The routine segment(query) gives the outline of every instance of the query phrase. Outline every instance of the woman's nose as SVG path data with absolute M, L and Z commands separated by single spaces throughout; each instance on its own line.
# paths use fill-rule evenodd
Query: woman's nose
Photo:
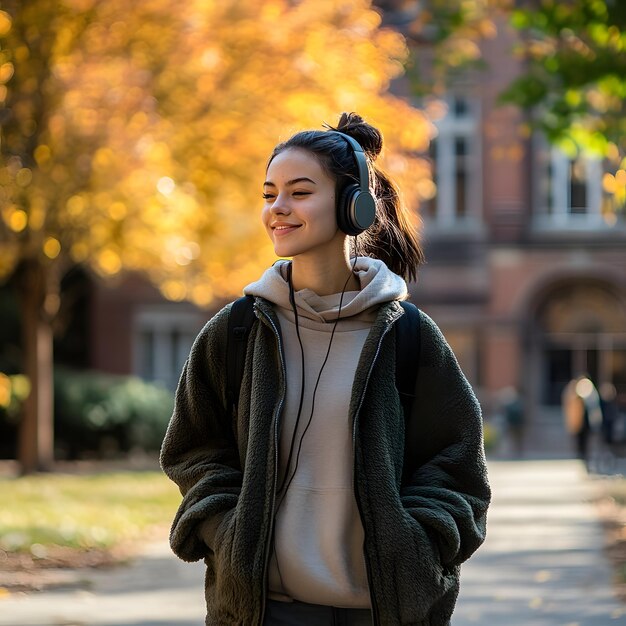
M 282 194 L 278 194 L 270 208 L 270 211 L 274 214 L 287 214 L 291 212 L 289 205 L 285 198 Z

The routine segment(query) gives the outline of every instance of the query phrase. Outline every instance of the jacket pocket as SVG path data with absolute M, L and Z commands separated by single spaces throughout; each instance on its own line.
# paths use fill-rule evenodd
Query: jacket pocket
M 198 533 L 199 537 L 211 551 L 214 551 L 217 541 L 217 536 L 220 531 L 222 525 L 232 513 L 234 509 L 219 512 L 203 522 L 198 529 Z
M 216 568 L 218 572 L 222 570 L 226 571 L 230 570 L 231 557 L 233 546 L 234 533 L 236 518 L 235 514 L 236 508 L 225 511 L 216 527 L 213 538 L 213 550 L 215 557 Z
M 207 604 L 207 624 L 221 624 L 228 625 L 241 623 L 239 612 L 240 607 L 233 603 L 233 598 L 239 598 L 244 597 L 237 583 L 238 578 L 232 563 L 232 556 L 236 524 L 236 508 L 227 511 L 216 526 L 213 541 L 212 553 L 204 560 L 207 566 L 207 574 L 205 580 L 205 592 Z
M 401 625 L 424 624 L 435 626 L 442 626 L 446 623 L 436 618 L 433 622 L 433 608 L 443 603 L 445 612 L 450 594 L 458 584 L 457 576 L 451 570 L 443 567 L 436 542 L 430 537 L 425 528 L 412 518 L 408 512 L 400 506 L 397 534 L 397 539 L 394 544 L 394 559 L 393 566 L 395 578 L 394 585 L 397 595 L 397 604 Z M 451 608 L 455 607 L 453 602 Z

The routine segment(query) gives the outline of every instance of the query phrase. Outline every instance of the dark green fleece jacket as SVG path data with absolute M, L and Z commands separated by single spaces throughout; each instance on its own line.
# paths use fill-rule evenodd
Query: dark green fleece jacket
M 372 606 L 374 626 L 444 626 L 449 624 L 458 593 L 460 565 L 483 543 L 490 495 L 483 449 L 480 406 L 441 332 L 427 315 L 422 315 L 420 360 L 412 415 L 406 425 L 395 382 L 395 323 L 404 311 L 396 301 L 381 306 L 362 351 L 354 382 L 349 413 L 353 424 L 355 493 L 365 533 L 364 549 Z M 198 335 L 182 373 L 176 395 L 175 409 L 161 449 L 161 467 L 180 488 L 183 499 L 172 526 L 170 540 L 173 551 L 184 561 L 205 560 L 206 626 L 261 626 L 265 612 L 268 564 L 273 527 L 280 418 L 285 396 L 285 368 L 279 322 L 268 300 L 255 298 L 257 320 L 250 333 L 237 415 L 227 414 L 225 355 L 230 304 L 215 315 Z

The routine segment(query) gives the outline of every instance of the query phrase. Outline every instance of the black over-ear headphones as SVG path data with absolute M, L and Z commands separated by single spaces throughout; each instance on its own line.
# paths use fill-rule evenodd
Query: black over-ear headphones
M 351 184 L 341 191 L 337 203 L 337 222 L 340 229 L 345 233 L 352 236 L 360 234 L 374 223 L 376 210 L 375 200 L 369 189 L 369 177 L 367 163 L 364 151 L 358 142 L 350 136 L 335 130 L 327 132 L 333 132 L 343 137 L 351 147 L 356 161 L 359 177 L 359 184 Z

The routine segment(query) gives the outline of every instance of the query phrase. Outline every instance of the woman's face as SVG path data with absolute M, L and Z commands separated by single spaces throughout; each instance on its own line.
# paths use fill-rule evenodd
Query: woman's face
M 268 234 L 274 245 L 275 253 L 281 257 L 291 257 L 313 251 L 320 253 L 330 253 L 336 248 L 342 250 L 345 236 L 338 228 L 336 220 L 335 203 L 335 181 L 324 171 L 317 158 L 311 153 L 303 149 L 291 148 L 278 154 L 268 167 L 266 180 L 264 184 L 264 204 L 262 219 Z

